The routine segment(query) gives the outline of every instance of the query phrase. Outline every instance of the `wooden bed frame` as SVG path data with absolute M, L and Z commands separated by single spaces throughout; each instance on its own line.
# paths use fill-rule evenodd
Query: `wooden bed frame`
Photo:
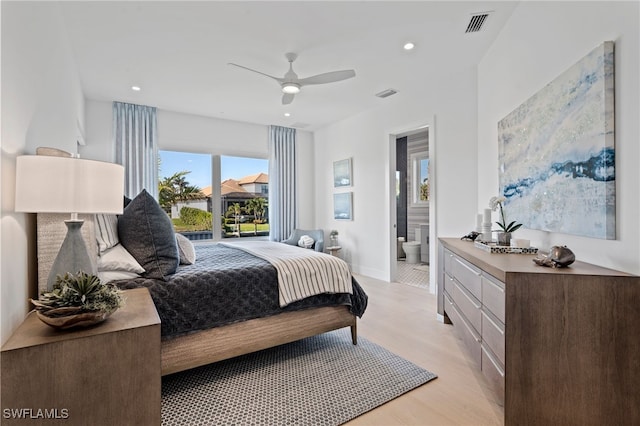
M 162 376 L 245 354 L 287 343 L 344 327 L 350 327 L 353 345 L 357 344 L 357 330 L 356 317 L 350 313 L 348 306 L 332 306 L 287 312 L 272 316 L 244 321 L 193 333 L 161 341 Z
M 279 345 L 344 327 L 351 327 L 352 343 L 357 344 L 356 316 L 350 313 L 348 306 L 333 306 L 287 312 L 264 318 L 254 319 L 196 332 L 162 341 L 161 347 L 162 355 L 162 376 Z M 69 215 L 55 214 L 37 214 L 38 262 L 38 295 L 46 289 L 48 273 L 59 248 L 66 234 L 64 221 Z M 93 215 L 81 215 L 85 222 L 82 228 L 83 237 L 90 253 L 97 253 Z

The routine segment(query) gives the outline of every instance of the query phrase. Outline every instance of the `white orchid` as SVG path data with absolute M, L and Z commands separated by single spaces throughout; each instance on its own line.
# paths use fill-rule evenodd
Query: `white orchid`
M 500 216 L 501 220 L 495 222 L 503 231 L 509 233 L 514 232 L 522 226 L 522 224 L 517 224 L 516 221 L 513 221 L 507 225 L 506 224 L 505 216 L 503 208 L 503 204 L 506 200 L 506 197 L 502 196 L 494 196 L 489 200 L 489 205 L 492 211 L 496 211 L 499 206 L 500 212 Z
M 496 211 L 499 205 L 500 206 L 506 201 L 506 197 L 502 196 L 498 197 L 499 196 L 495 196 L 490 198 L 489 205 L 492 211 Z

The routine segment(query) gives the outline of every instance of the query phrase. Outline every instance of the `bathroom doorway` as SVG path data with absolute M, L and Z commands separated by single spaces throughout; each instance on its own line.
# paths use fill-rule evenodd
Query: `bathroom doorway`
M 396 182 L 396 239 L 397 243 L 396 256 L 396 268 L 395 281 L 401 283 L 428 289 L 429 285 L 430 230 L 429 209 L 430 194 L 429 169 L 430 164 L 429 151 L 429 127 L 424 127 L 412 131 L 397 135 L 395 142 Z

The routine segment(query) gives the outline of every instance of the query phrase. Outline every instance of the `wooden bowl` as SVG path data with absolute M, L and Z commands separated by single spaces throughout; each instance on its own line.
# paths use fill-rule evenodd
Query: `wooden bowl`
M 54 328 L 62 330 L 78 327 L 88 327 L 102 322 L 107 319 L 111 313 L 109 313 L 102 311 L 91 311 L 59 316 L 50 316 L 36 309 L 36 314 L 39 319 L 46 324 Z

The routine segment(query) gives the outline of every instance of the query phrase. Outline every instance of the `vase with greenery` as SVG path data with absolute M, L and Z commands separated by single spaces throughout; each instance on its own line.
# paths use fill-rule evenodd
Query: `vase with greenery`
M 331 230 L 330 235 L 330 245 L 331 247 L 335 247 L 339 245 L 338 242 L 338 236 L 339 234 L 337 230 Z
M 124 304 L 122 293 L 117 287 L 109 284 L 103 284 L 97 276 L 80 271 L 76 274 L 59 275 L 51 292 L 43 292 L 37 300 L 31 299 L 31 303 L 35 306 L 36 313 L 42 321 L 53 327 L 64 329 L 74 327 L 94 325 L 104 320 Z
M 500 231 L 498 231 L 498 245 L 510 245 L 511 235 L 514 232 L 519 229 L 523 225 L 518 223 L 514 220 L 507 224 L 506 217 L 504 211 L 503 204 L 506 200 L 506 197 L 502 196 L 498 197 L 492 197 L 489 202 L 489 205 L 492 211 L 496 211 L 498 208 L 500 214 L 499 221 L 494 222 L 500 227 Z

